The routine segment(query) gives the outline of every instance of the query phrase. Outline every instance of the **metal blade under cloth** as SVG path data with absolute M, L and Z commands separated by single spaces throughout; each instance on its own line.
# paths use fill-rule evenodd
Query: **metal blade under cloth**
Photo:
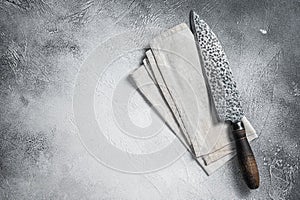
M 243 118 L 244 114 L 240 101 L 240 97 L 236 86 L 236 82 L 234 81 L 231 69 L 230 69 L 228 61 L 224 51 L 219 41 L 216 36 L 205 22 L 199 18 L 199 16 L 193 11 L 191 18 L 193 20 L 192 24 L 192 28 L 199 46 L 203 61 L 206 76 L 208 80 L 211 93 L 218 115 L 220 120 L 224 121 L 228 121 L 235 122 L 239 121 Z

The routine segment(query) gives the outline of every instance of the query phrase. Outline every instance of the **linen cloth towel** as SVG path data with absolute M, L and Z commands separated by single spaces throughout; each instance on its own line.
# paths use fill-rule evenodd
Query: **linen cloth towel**
M 184 22 L 164 32 L 160 35 L 154 38 L 150 43 L 150 50 L 146 51 L 146 56 L 141 66 L 133 72 L 130 76 L 135 86 L 153 106 L 170 128 L 205 171 L 209 175 L 228 161 L 235 155 L 235 145 L 230 132 L 230 128 L 228 124 L 217 120 L 216 114 L 211 102 L 204 77 L 203 77 L 200 59 L 194 38 L 188 26 Z M 258 136 L 245 116 L 242 120 L 245 126 L 247 133 L 247 137 L 250 142 Z

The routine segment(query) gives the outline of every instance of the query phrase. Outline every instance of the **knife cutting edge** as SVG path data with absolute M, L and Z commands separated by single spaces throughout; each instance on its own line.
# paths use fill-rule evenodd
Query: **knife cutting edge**
M 244 113 L 241 104 L 239 93 L 237 89 L 235 80 L 234 79 L 225 53 L 217 37 L 203 20 L 193 11 L 190 12 L 190 20 L 191 28 L 198 46 L 203 64 L 204 72 L 207 79 L 213 102 L 219 118 L 222 121 L 231 122 L 232 131 L 235 141 L 240 168 L 246 183 L 250 189 L 255 189 L 259 187 L 259 174 L 255 158 L 246 136 L 246 132 L 242 120 Z

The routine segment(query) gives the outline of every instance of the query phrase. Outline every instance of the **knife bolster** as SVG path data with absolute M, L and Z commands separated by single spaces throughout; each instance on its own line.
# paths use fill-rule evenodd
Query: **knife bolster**
M 255 189 L 259 187 L 259 174 L 255 158 L 249 143 L 246 136 L 246 133 L 243 122 L 239 121 L 240 122 L 232 123 L 232 132 L 235 140 L 237 152 L 237 155 L 240 166 L 241 171 L 243 175 L 244 179 L 246 183 L 250 189 Z

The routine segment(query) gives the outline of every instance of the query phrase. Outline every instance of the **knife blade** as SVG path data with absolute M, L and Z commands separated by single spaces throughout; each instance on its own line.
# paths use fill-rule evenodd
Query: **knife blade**
M 242 120 L 244 113 L 241 103 L 240 96 L 231 69 L 230 69 L 228 60 L 221 44 L 217 37 L 206 23 L 192 10 L 190 13 L 190 22 L 192 31 L 195 37 L 196 43 L 198 47 L 200 58 L 203 64 L 204 72 L 207 79 L 208 85 L 216 111 L 220 121 L 231 122 L 232 131 L 235 141 L 240 168 L 246 183 L 250 189 L 255 189 L 259 187 L 259 174 L 255 158 L 246 136 L 246 132 Z

